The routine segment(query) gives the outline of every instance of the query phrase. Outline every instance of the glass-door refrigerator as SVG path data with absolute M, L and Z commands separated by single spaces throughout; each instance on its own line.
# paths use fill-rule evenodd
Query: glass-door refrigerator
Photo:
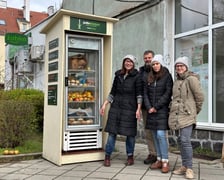
M 83 150 L 98 149 L 102 148 L 102 125 L 101 118 L 99 114 L 99 111 L 101 99 L 100 95 L 102 94 L 102 71 L 103 63 L 102 65 L 103 49 L 103 38 L 99 36 L 84 36 L 80 35 L 66 34 L 66 51 L 65 49 L 66 57 L 66 64 L 65 87 L 65 106 L 66 104 L 65 113 L 63 145 L 63 151 L 70 151 Z

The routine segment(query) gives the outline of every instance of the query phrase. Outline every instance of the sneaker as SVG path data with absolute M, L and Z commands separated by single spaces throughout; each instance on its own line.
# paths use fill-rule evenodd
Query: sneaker
M 180 168 L 173 171 L 173 174 L 178 175 L 184 175 L 186 172 L 187 168 L 183 166 L 180 167 Z
M 149 154 L 147 158 L 144 160 L 144 164 L 151 164 L 157 161 L 157 156 L 150 154 Z
M 162 161 L 157 160 L 157 161 L 153 163 L 150 167 L 152 169 L 161 169 L 162 167 Z
M 162 162 L 162 167 L 161 172 L 164 173 L 168 173 L 169 171 L 169 162 Z
M 193 170 L 188 168 L 186 171 L 185 177 L 188 179 L 194 179 L 194 174 Z

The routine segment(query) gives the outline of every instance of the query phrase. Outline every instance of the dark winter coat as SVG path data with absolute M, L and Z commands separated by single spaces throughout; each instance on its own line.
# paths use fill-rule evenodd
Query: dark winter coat
M 115 73 L 115 76 L 112 88 L 110 93 L 113 97 L 113 101 L 111 104 L 108 116 L 107 125 L 106 123 L 105 131 L 110 133 L 123 135 L 126 136 L 136 136 L 137 132 L 137 121 L 136 117 L 137 103 L 137 96 L 143 96 L 143 93 L 142 82 L 138 72 L 135 68 L 134 70 L 133 70 L 129 73 L 125 79 L 124 80 L 124 75 L 122 75 L 120 70 Z
M 139 72 L 142 80 L 142 84 L 143 86 L 146 82 L 148 78 L 148 75 L 151 70 L 151 66 L 149 64 L 148 66 L 144 65 L 145 66 L 141 66 L 139 69 Z M 146 110 L 144 109 L 147 109 L 145 107 L 144 100 L 143 98 L 142 109 Z
M 183 128 L 191 125 L 196 126 L 196 119 L 197 115 L 201 110 L 204 99 L 204 96 L 202 88 L 200 84 L 199 76 L 193 72 L 187 71 L 181 77 L 177 75 L 177 79 L 174 83 L 173 90 L 173 97 L 171 105 L 169 120 L 169 127 L 173 130 L 175 130 Z
M 155 113 L 148 113 L 146 124 L 146 129 L 157 130 L 165 130 L 169 129 L 168 125 L 169 105 L 171 100 L 173 83 L 173 80 L 171 75 L 167 69 L 163 67 L 164 68 L 164 72 L 163 76 L 156 80 L 152 83 L 148 83 L 148 82 L 144 84 L 144 101 L 147 111 L 151 108 L 153 107 L 158 111 Z

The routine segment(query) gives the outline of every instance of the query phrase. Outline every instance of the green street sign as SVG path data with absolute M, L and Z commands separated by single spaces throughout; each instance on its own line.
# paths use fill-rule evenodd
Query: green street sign
M 15 33 L 6 33 L 5 36 L 5 43 L 13 45 L 27 45 L 28 43 L 28 37 L 26 35 Z
M 72 17 L 70 19 L 70 29 L 75 30 L 91 32 L 106 34 L 106 22 L 102 21 L 91 20 L 87 19 Z

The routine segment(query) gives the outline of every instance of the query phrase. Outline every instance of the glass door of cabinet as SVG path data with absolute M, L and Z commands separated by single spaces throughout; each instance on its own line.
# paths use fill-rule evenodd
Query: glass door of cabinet
M 66 75 L 66 98 L 67 102 L 66 113 L 66 120 L 65 124 L 66 130 L 78 131 L 83 130 L 88 130 L 101 129 L 101 122 L 99 114 L 100 101 L 101 87 L 101 80 L 102 54 L 102 45 L 103 41 L 101 37 L 80 36 L 67 34 L 66 39 L 67 48 L 66 53 L 67 60 L 66 66 L 67 70 Z

